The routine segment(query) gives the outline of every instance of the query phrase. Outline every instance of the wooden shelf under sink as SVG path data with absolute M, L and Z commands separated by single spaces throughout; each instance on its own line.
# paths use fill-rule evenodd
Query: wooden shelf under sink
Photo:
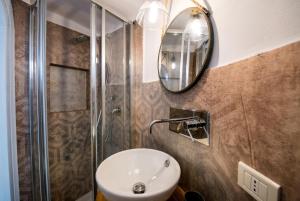
M 184 191 L 180 186 L 177 186 L 177 187 L 172 195 L 168 200 L 169 201 L 184 201 L 184 196 L 185 192 Z M 100 192 L 98 192 L 96 201 L 107 201 L 104 197 L 102 193 Z

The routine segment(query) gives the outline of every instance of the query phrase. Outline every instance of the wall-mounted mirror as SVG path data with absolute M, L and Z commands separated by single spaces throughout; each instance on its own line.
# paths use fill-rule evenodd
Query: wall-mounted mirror
M 184 92 L 195 84 L 201 77 L 204 71 L 207 67 L 211 57 L 213 44 L 213 32 L 211 22 L 208 15 L 203 12 L 197 7 L 193 7 L 184 10 L 172 21 L 163 37 L 159 53 L 158 66 L 158 71 L 161 83 L 168 91 L 176 93 Z

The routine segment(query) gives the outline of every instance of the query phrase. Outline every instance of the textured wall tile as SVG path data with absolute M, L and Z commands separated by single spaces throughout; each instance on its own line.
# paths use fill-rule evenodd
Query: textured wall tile
M 74 43 L 74 39 L 82 34 L 49 22 L 47 24 L 47 50 L 48 94 L 48 103 L 49 111 L 48 115 L 49 155 L 49 160 L 51 184 L 51 193 L 53 201 L 75 200 L 92 190 L 91 156 L 90 123 L 90 115 L 89 108 L 87 107 L 89 92 L 88 72 L 74 69 L 65 69 L 62 67 L 53 67 L 49 64 L 54 64 L 68 66 L 81 69 L 89 69 L 90 61 L 90 57 L 89 40 L 81 42 Z
M 48 118 L 49 134 L 49 160 L 51 183 L 52 200 L 75 200 L 84 194 L 91 190 L 91 172 L 90 133 L 89 111 L 84 111 L 78 112 L 75 112 L 50 113 Z
M 24 2 L 17 0 L 12 1 L 14 15 L 15 31 L 15 62 L 16 96 L 16 121 L 17 137 L 18 159 L 20 198 L 21 201 L 32 201 L 31 192 L 32 192 L 31 185 L 31 169 L 29 139 L 29 130 L 28 107 L 28 42 L 29 20 L 29 7 Z
M 87 80 L 88 72 L 80 70 L 64 68 L 65 67 L 59 67 L 50 65 L 49 68 L 50 72 L 49 95 L 50 96 L 49 101 L 50 112 L 58 112 L 80 110 L 86 110 L 88 105 L 87 100 Z
M 90 50 L 90 41 L 88 40 L 78 43 L 74 42 L 74 39 L 82 34 L 61 26 L 55 24 L 51 22 L 47 22 L 47 60 L 48 64 L 51 63 L 58 64 L 87 69 L 89 69 L 90 63 L 90 56 L 89 58 Z
M 300 148 L 299 138 L 300 128 L 300 74 L 300 60 L 298 55 L 300 54 L 300 44 L 296 43 L 286 47 L 278 49 L 268 53 L 259 56 L 260 66 L 253 69 L 253 72 L 258 72 L 258 79 L 252 82 L 250 81 L 244 86 L 243 95 L 243 100 L 245 107 L 246 116 L 251 136 L 254 158 L 254 167 L 272 179 L 283 185 L 283 194 L 284 200 L 300 200 L 300 196 L 297 190 L 300 186 L 300 178 L 297 173 L 300 168 L 300 164 L 299 160 L 300 156 L 299 152 Z M 253 62 L 253 58 L 249 61 Z
M 299 42 L 260 55 L 219 68 L 208 69 L 200 81 L 190 90 L 182 94 L 172 94 L 163 89 L 159 82 L 147 83 L 142 83 L 141 77 L 142 71 L 141 57 L 136 58 L 135 74 L 134 101 L 135 122 L 133 131 L 133 137 L 137 146 L 159 149 L 168 153 L 175 157 L 180 164 L 182 171 L 180 183 L 186 189 L 199 191 L 205 195 L 207 201 L 252 201 L 253 199 L 237 185 L 237 165 L 240 160 L 260 171 L 283 186 L 283 201 L 293 201 L 300 200 L 297 190 L 300 186 L 300 175 L 295 173 L 299 169 L 300 149 L 299 137 L 300 129 L 300 61 L 299 57 L 300 49 L 300 42 Z M 211 113 L 211 146 L 207 147 L 197 143 L 192 143 L 191 140 L 169 131 L 167 125 L 155 125 L 152 135 L 149 135 L 148 125 L 152 119 L 169 118 L 169 107 L 188 108 L 206 110 Z M 136 50 L 140 50 L 141 46 L 139 28 L 135 28 L 135 40 Z

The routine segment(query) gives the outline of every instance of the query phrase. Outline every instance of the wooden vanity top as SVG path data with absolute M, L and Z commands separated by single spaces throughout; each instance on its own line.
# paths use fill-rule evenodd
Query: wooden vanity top
M 184 201 L 184 192 L 182 188 L 178 186 L 175 190 L 171 197 L 167 200 L 170 201 Z M 96 201 L 107 201 L 104 197 L 102 193 L 100 192 L 98 192 Z

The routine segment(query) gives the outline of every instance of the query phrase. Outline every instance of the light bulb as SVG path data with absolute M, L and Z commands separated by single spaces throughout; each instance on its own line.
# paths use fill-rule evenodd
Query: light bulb
M 156 1 L 152 1 L 154 2 L 151 2 L 151 4 L 149 8 L 148 15 L 148 19 L 149 23 L 154 24 L 158 22 L 159 11 L 158 6 Z
M 171 61 L 171 67 L 173 70 L 176 69 L 176 59 L 174 54 L 173 54 L 170 61 Z
M 191 25 L 190 30 L 191 38 L 195 39 L 200 38 L 201 38 L 201 35 L 203 35 L 202 31 L 204 31 L 200 28 L 202 28 L 201 21 L 198 19 L 194 19 L 191 24 L 190 27 Z
M 184 36 L 185 40 L 195 41 L 199 41 L 203 39 L 207 34 L 208 31 L 206 25 L 205 27 L 205 23 L 198 16 L 194 16 L 192 20 L 189 21 L 184 31 Z
M 146 1 L 140 8 L 136 18 L 138 24 L 144 27 L 150 26 L 159 26 L 159 23 L 164 23 L 165 20 L 168 15 L 168 11 L 166 7 L 161 1 L 162 0 L 148 0 L 150 1 Z
M 173 70 L 176 69 L 176 63 L 174 62 L 172 62 L 171 67 Z

